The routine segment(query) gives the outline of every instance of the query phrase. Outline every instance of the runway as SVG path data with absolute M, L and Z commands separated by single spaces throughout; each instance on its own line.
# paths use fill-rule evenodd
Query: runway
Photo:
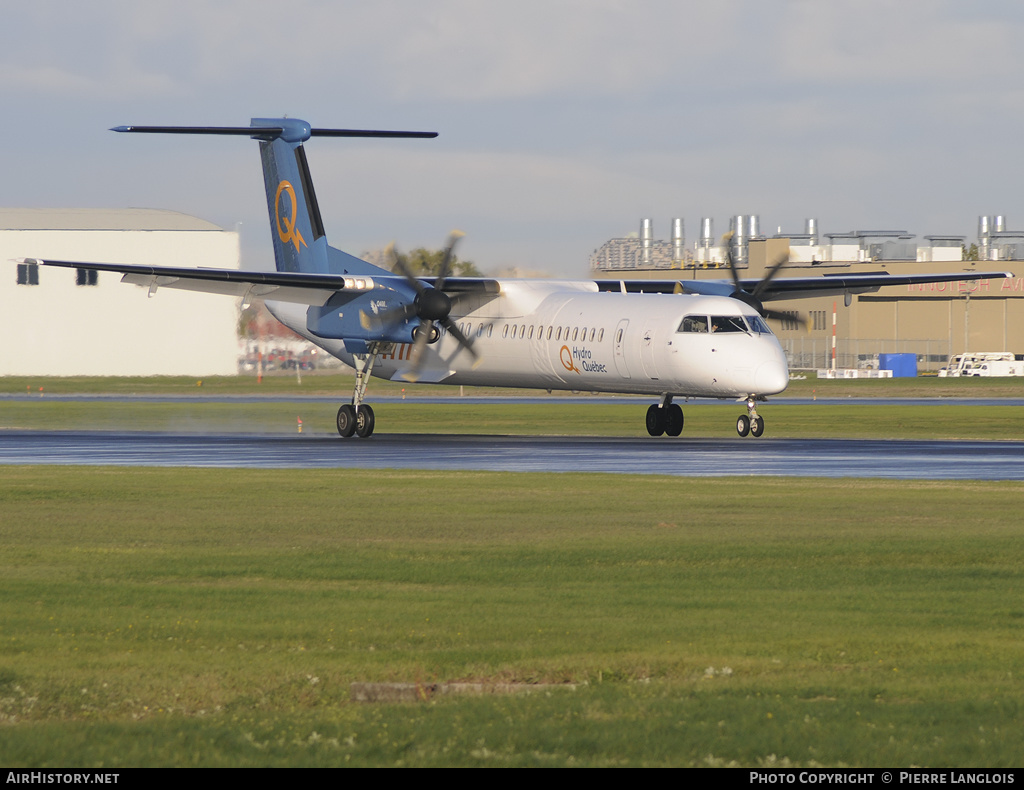
M 0 431 L 0 465 L 87 465 L 249 468 L 426 469 L 567 473 L 584 472 L 659 474 L 683 477 L 724 476 L 775 476 L 933 479 L 1024 480 L 1024 442 L 814 439 L 677 439 L 408 434 L 379 434 L 365 440 L 314 436 L 211 434 L 26 431 Z

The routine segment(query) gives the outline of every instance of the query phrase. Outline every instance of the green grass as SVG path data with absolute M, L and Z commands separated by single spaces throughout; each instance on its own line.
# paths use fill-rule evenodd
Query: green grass
M 313 395 L 350 397 L 353 385 L 353 372 L 317 371 L 302 373 L 301 385 L 293 373 L 275 373 L 258 382 L 255 376 L 218 376 L 201 378 L 173 376 L 133 377 L 40 377 L 10 376 L 0 377 L 0 394 L 38 394 L 41 387 L 44 394 L 201 394 L 224 395 Z M 1024 378 L 945 378 L 929 377 L 869 380 L 818 380 L 813 372 L 804 379 L 793 379 L 782 397 L 802 397 L 971 398 L 1024 398 Z M 404 392 L 410 397 L 458 397 L 460 387 L 395 382 L 373 379 L 370 385 L 370 395 L 398 395 Z M 476 387 L 464 387 L 465 395 L 548 394 L 543 390 L 522 390 Z M 571 393 L 555 391 L 550 396 L 556 399 Z
M 129 430 L 248 433 L 297 433 L 299 418 L 305 435 L 336 436 L 335 417 L 337 406 L 328 402 L 274 401 L 247 403 L 60 402 L 44 398 L 28 401 L 0 401 L 0 430 Z M 767 438 L 1024 439 L 1024 427 L 1017 406 L 882 405 L 853 401 L 848 404 L 765 405 L 758 410 L 766 421 Z M 628 399 L 616 404 L 563 403 L 556 399 L 544 404 L 473 404 L 455 400 L 440 405 L 411 402 L 375 403 L 377 433 L 409 433 L 529 435 L 574 435 L 647 437 L 644 416 L 649 402 Z M 683 404 L 686 421 L 682 438 L 710 437 L 735 438 L 734 419 L 745 411 L 741 404 Z
M 593 475 L 6 467 L 0 483 L 0 760 L 7 766 L 293 765 L 1018 765 L 1022 735 L 1020 657 L 1024 556 L 1018 483 L 701 479 Z M 349 683 L 360 681 L 436 682 L 457 680 L 571 683 L 578 687 L 520 697 L 444 698 L 420 704 L 349 703 Z

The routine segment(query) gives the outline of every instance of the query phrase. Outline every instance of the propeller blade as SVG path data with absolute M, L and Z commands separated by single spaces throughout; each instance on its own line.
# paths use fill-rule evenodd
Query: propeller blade
M 732 241 L 734 233 L 731 231 L 722 236 L 722 244 L 725 249 L 726 259 L 734 286 L 737 290 L 741 290 L 739 274 L 736 266 L 732 252 Z
M 396 267 L 399 271 L 414 288 L 418 294 L 422 294 L 425 289 L 424 284 L 414 276 L 400 256 L 398 254 L 394 243 L 392 242 L 388 246 L 385 252 L 386 257 L 389 257 L 392 261 L 392 272 Z
M 453 230 L 450 234 L 444 253 L 438 277 L 433 286 L 439 290 L 443 290 L 444 283 L 450 273 L 452 259 L 454 248 L 460 238 L 466 234 L 457 230 Z
M 479 355 L 473 347 L 473 341 L 466 336 L 450 318 L 445 318 L 441 323 L 447 330 L 457 341 L 462 348 L 466 350 L 472 355 L 474 359 L 479 359 Z
M 777 274 L 781 272 L 789 262 L 789 253 L 782 253 L 776 260 L 767 270 L 765 275 L 757 285 L 752 293 L 753 298 L 760 303 L 760 295 L 767 289 L 767 287 Z
M 409 355 L 410 368 L 402 374 L 402 378 L 412 383 L 418 381 L 423 362 L 426 347 L 435 328 L 433 320 L 421 322 L 415 333 L 414 343 Z

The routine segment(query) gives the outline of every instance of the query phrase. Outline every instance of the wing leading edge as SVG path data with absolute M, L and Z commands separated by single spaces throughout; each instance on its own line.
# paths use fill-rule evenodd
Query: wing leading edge
M 776 300 L 869 293 L 877 291 L 880 287 L 1009 278 L 1014 274 L 1005 272 L 970 272 L 904 275 L 891 275 L 885 272 L 846 275 L 828 274 L 811 277 L 788 277 L 774 279 L 760 295 L 760 301 L 765 302 Z M 732 296 L 736 291 L 736 284 L 726 280 L 595 280 L 599 290 L 605 292 L 642 293 L 689 293 L 709 295 Z M 745 291 L 754 291 L 760 280 L 739 280 L 739 286 Z
M 160 267 L 132 264 L 92 263 L 41 259 L 25 259 L 21 261 L 49 266 L 121 273 L 123 282 L 149 288 L 152 296 L 160 287 L 241 297 L 245 299 L 258 298 L 322 307 L 331 297 L 340 292 L 359 294 L 382 288 L 402 292 L 407 289 L 405 278 L 399 275 L 371 276 L 281 272 L 242 271 L 212 268 Z M 450 278 L 445 284 L 445 291 L 493 294 L 500 292 L 497 281 L 484 278 Z M 429 284 L 433 278 L 424 278 Z

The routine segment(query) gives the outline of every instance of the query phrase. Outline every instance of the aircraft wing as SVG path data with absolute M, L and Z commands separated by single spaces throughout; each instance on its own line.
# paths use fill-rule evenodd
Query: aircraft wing
M 779 277 L 771 281 L 758 298 L 763 302 L 778 300 L 876 292 L 881 287 L 1006 278 L 1015 276 L 1009 272 L 968 272 L 892 275 L 885 272 L 860 274 L 827 274 L 810 277 Z M 693 293 L 711 295 L 732 296 L 738 288 L 731 280 L 684 280 L 595 280 L 600 291 L 632 293 Z M 739 288 L 748 293 L 754 292 L 760 280 L 739 280 Z
M 947 282 L 965 282 L 981 280 L 1000 279 L 1013 277 L 1012 272 L 965 272 L 901 275 L 891 275 L 886 272 L 843 275 L 827 274 L 816 277 L 782 277 L 772 280 L 760 297 L 763 302 L 787 299 L 869 293 L 876 292 L 882 287 L 918 285 Z M 745 290 L 754 290 L 758 281 L 745 281 L 740 282 Z
M 28 258 L 21 261 L 51 266 L 120 273 L 124 282 L 149 288 L 152 296 L 160 287 L 235 296 L 247 299 L 258 298 L 317 306 L 323 306 L 335 293 L 348 292 L 354 295 L 370 291 L 379 286 L 402 292 L 409 291 L 406 279 L 399 275 L 378 276 L 244 271 L 214 268 L 160 267 L 131 264 L 92 263 Z M 462 292 L 497 293 L 499 289 L 496 281 L 480 278 L 450 278 L 444 283 L 445 291 Z

